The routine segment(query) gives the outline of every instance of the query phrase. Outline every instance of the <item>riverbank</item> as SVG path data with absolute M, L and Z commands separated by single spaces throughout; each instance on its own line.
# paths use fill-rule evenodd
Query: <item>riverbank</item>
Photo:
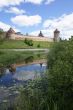
M 53 42 L 43 41 L 33 41 L 33 45 L 31 46 L 27 45 L 23 40 L 5 40 L 1 42 L 0 45 L 0 49 L 27 49 L 28 47 L 28 49 L 41 48 L 50 48 L 51 45 L 53 45 Z
M 26 63 L 31 62 L 36 59 L 45 59 L 46 58 L 46 54 L 48 54 L 44 51 L 38 51 L 40 50 L 36 51 L 15 51 L 9 50 L 11 51 L 6 50 L 2 50 L 4 49 L 0 50 L 0 66 L 6 66 L 11 64 L 25 62 Z

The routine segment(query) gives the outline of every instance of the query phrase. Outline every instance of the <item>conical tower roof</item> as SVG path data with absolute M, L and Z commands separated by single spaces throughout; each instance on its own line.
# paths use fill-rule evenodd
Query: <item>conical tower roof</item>
M 55 33 L 59 33 L 61 32 L 57 29 L 53 32 Z
M 10 28 L 7 33 L 14 33 L 16 32 L 12 29 L 14 28 Z
M 41 30 L 38 36 L 40 37 L 44 37 L 42 32 Z

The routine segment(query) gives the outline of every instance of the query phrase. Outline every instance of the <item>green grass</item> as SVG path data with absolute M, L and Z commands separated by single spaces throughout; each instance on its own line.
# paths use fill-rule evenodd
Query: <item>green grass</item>
M 37 51 L 39 52 L 33 52 L 27 51 L 29 52 L 25 51 L 27 52 L 21 51 L 11 51 L 1 50 L 0 53 L 0 66 L 3 66 L 1 65 L 5 66 L 15 63 L 26 62 L 24 61 L 29 62 L 33 60 L 38 59 L 46 58 L 46 54 L 42 52 Z
M 40 48 L 48 48 L 54 43 L 50 42 L 44 41 L 46 42 L 42 41 L 33 41 L 33 46 L 29 46 L 26 44 L 25 44 L 23 40 L 6 40 L 1 43 L 0 44 L 0 49 L 18 49 L 31 48 L 38 48 L 39 43 L 40 45 L 39 49 Z
M 50 48 L 51 45 L 53 45 L 53 42 L 49 42 L 45 41 L 46 42 L 42 41 L 36 41 L 35 43 L 34 41 L 34 46 L 32 46 L 37 48 L 38 43 L 40 46 L 40 48 Z

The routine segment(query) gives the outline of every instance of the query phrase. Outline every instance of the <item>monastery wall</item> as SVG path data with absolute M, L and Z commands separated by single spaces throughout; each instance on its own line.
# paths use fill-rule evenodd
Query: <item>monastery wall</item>
M 44 37 L 32 36 L 19 35 L 15 34 L 11 34 L 10 37 L 10 39 L 17 40 L 24 40 L 25 38 L 35 41 L 44 41 L 53 42 L 53 38 Z

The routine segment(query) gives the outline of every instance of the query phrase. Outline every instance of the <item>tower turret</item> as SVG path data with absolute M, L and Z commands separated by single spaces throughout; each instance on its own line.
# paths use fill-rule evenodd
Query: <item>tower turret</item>
M 54 32 L 54 40 L 55 42 L 59 42 L 60 40 L 60 32 L 57 28 Z
M 40 37 L 44 37 L 42 32 L 41 30 L 38 36 Z
M 10 35 L 15 34 L 15 31 L 12 29 L 14 28 L 10 28 L 7 32 L 6 34 L 6 38 L 9 39 L 15 39 L 10 37 L 12 36 Z

